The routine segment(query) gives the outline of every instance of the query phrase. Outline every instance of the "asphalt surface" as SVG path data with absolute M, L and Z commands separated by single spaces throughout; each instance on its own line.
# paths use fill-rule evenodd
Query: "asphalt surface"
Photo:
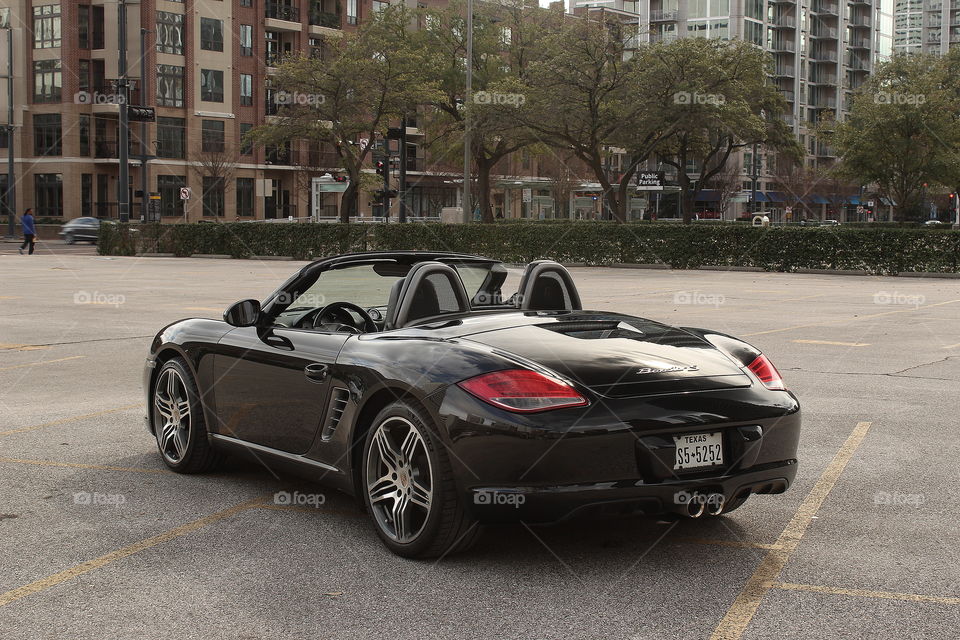
M 217 317 L 233 300 L 267 295 L 301 263 L 187 259 L 97 257 L 89 246 L 52 243 L 30 258 L 0 243 L 0 564 L 0 638 L 485 638 L 547 639 L 728 638 L 953 638 L 960 634 L 960 546 L 957 542 L 960 364 L 960 280 L 611 269 L 572 269 L 586 307 L 622 311 L 678 324 L 713 328 L 747 338 L 770 355 L 805 406 L 799 479 L 786 495 L 757 496 L 729 517 L 665 523 L 643 519 L 528 529 L 522 525 L 490 529 L 472 551 L 437 562 L 411 562 L 389 554 L 351 500 L 328 489 L 238 462 L 205 477 L 167 473 L 142 422 L 141 366 L 155 330 L 183 316 Z M 272 501 L 278 490 L 323 495 L 320 508 L 283 508 Z

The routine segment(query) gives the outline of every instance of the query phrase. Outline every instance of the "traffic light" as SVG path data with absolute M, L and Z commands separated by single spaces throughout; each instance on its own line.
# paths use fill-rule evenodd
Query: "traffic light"
M 957 201 L 958 203 L 957 193 L 949 193 L 949 210 L 953 211 L 957 209 Z
M 375 162 L 375 166 L 377 174 L 382 176 L 387 177 L 389 173 L 389 168 L 387 163 L 382 160 L 378 160 Z
M 348 182 L 348 177 L 346 176 L 337 174 L 334 177 L 335 182 L 342 183 Z

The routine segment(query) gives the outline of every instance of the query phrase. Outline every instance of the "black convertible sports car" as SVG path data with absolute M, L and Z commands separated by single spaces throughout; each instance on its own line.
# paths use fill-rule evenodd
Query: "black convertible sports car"
M 725 514 L 741 506 L 751 494 L 782 493 L 796 477 L 800 406 L 768 359 L 752 346 L 729 335 L 701 329 L 681 328 L 614 312 L 584 311 L 569 272 L 557 262 L 540 260 L 526 266 L 517 293 L 505 298 L 500 291 L 509 271 L 496 260 L 452 253 L 391 252 L 349 254 L 316 261 L 297 272 L 265 301 L 243 300 L 226 309 L 222 320 L 188 319 L 167 326 L 154 339 L 143 375 L 149 410 L 147 424 L 168 467 L 183 474 L 210 470 L 225 449 L 252 455 L 271 466 L 287 466 L 363 499 L 382 541 L 397 554 L 413 557 L 437 556 L 467 547 L 477 537 L 479 523 L 495 521 L 554 522 L 571 517 L 670 513 L 692 518 Z

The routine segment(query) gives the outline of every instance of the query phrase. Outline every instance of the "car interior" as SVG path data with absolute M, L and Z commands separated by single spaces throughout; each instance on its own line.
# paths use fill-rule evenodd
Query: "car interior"
M 501 290 L 510 272 L 500 263 L 485 263 L 482 270 L 475 268 L 469 274 L 462 263 L 429 260 L 407 265 L 395 263 L 373 264 L 373 272 L 387 283 L 393 278 L 385 304 L 363 304 L 362 295 L 357 294 L 355 302 L 332 300 L 330 294 L 309 296 L 308 292 L 314 283 L 300 291 L 293 303 L 279 308 L 272 323 L 276 326 L 332 332 L 369 333 L 403 328 L 432 321 L 440 321 L 473 312 L 484 312 L 517 309 L 525 311 L 557 311 L 582 309 L 580 296 L 567 269 L 558 263 L 550 260 L 537 260 L 527 265 L 522 273 L 517 291 L 505 300 Z M 464 282 L 467 275 L 476 290 L 471 296 Z M 346 296 L 349 292 L 344 291 L 338 295 Z

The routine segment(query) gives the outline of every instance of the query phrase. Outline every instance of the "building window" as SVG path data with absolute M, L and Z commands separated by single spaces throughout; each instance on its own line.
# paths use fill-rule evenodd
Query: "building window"
M 224 101 L 223 94 L 223 88 L 224 84 L 223 79 L 224 71 L 215 70 L 201 69 L 201 100 L 208 102 L 217 102 L 221 103 Z
M 50 4 L 46 5 L 33 7 L 33 26 L 34 48 L 39 49 L 61 47 L 61 11 L 60 4 Z
M 311 37 L 308 41 L 309 55 L 311 59 L 322 60 L 324 57 L 324 39 L 317 37 Z
M 357 0 L 347 0 L 347 23 L 353 25 L 357 24 L 358 17 L 357 8 Z
M 9 142 L 9 134 L 8 130 L 5 125 L 0 125 L 0 149 L 7 149 Z
M 80 156 L 90 156 L 90 115 L 81 114 L 79 117 L 79 123 L 78 127 L 79 131 L 79 136 Z
M 184 14 L 162 11 L 157 11 L 156 38 L 156 52 L 182 55 L 184 51 L 183 44 Z
M 372 0 L 372 13 L 375 14 L 379 13 L 385 10 L 390 6 L 389 2 L 378 0 Z
M 158 106 L 179 107 L 184 107 L 183 88 L 184 67 L 169 65 L 157 64 L 157 90 L 156 101 Z
M 167 158 L 185 158 L 185 121 L 183 118 L 157 117 L 157 156 Z
M 245 106 L 252 106 L 253 102 L 252 78 L 253 76 L 249 74 L 240 74 L 239 82 L 240 86 L 240 105 Z
M 161 216 L 183 216 L 183 202 L 180 197 L 180 189 L 186 186 L 186 176 L 164 175 L 157 175 L 157 190 L 160 196 L 161 208 Z
M 224 151 L 225 133 L 224 122 L 220 120 L 202 120 L 202 126 L 201 149 L 204 152 L 211 152 L 215 153 Z
M 203 211 L 203 216 L 218 217 L 223 217 L 225 213 L 225 199 L 224 178 L 217 176 L 204 176 L 202 181 L 203 189 L 202 197 Z
M 34 210 L 37 217 L 62 217 L 63 211 L 62 174 L 35 174 Z
M 93 195 L 92 174 L 85 173 L 81 175 L 81 216 L 85 217 L 89 217 L 93 215 Z
M 78 89 L 81 92 L 90 92 L 91 67 L 90 60 L 80 59 L 78 63 L 77 71 Z
M 35 144 L 34 155 L 39 156 L 58 156 L 62 154 L 62 130 L 60 114 L 35 114 L 33 118 L 34 140 Z
M 104 7 L 101 5 L 93 5 L 91 8 L 91 49 L 104 49 Z
M 240 139 L 240 155 L 253 155 L 253 144 L 244 137 L 253 129 L 253 125 L 248 123 L 241 123 L 239 127 Z
M 34 103 L 52 103 L 61 101 L 62 77 L 60 60 L 43 60 L 33 62 L 34 84 Z
M 236 199 L 237 215 L 243 217 L 250 217 L 254 216 L 254 178 L 236 178 Z
M 241 24 L 239 28 L 239 36 L 240 56 L 253 56 L 252 45 L 253 38 L 252 31 L 252 26 Z
M 252 0 L 240 0 L 239 5 L 239 6 L 244 7 L 252 7 Z
M 223 51 L 223 23 L 220 19 L 206 18 L 202 17 L 200 26 L 201 42 L 201 49 L 212 51 Z
M 78 46 L 82 49 L 89 49 L 91 40 L 90 37 L 90 5 L 78 5 L 78 13 L 77 17 L 78 23 Z

